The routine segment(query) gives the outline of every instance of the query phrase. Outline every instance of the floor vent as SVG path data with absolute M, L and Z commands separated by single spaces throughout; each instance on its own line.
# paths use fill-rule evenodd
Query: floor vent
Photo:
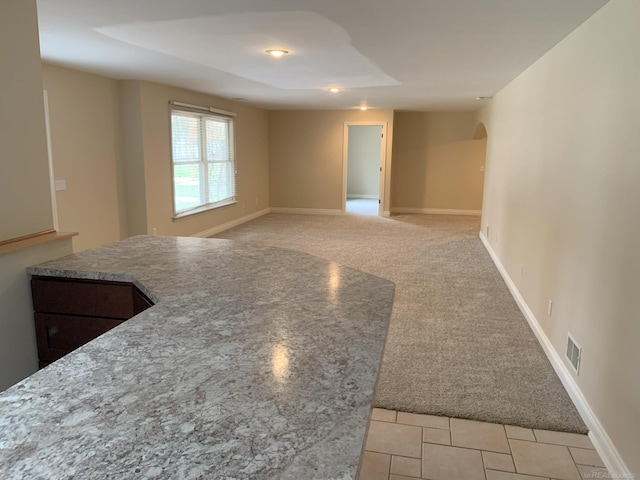
M 575 341 L 569 333 L 567 341 L 567 347 L 566 356 L 576 373 L 579 374 L 580 361 L 581 357 L 581 347 L 577 345 Z

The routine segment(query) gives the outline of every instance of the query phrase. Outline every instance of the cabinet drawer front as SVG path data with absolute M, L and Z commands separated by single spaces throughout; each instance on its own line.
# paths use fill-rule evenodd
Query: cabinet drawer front
M 46 280 L 35 277 L 32 281 L 32 289 L 34 309 L 38 312 L 56 313 L 102 317 L 110 317 L 120 319 L 128 319 L 134 315 L 133 296 L 134 286 L 125 284 L 54 280 Z
M 125 321 L 121 320 L 99 318 L 36 313 L 35 320 L 37 336 L 38 350 L 40 361 L 54 361 L 75 349 L 85 344 Z

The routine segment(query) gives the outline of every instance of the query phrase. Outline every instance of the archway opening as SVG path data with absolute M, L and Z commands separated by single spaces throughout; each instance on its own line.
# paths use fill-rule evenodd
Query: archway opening
M 477 125 L 473 137 L 474 140 L 479 140 L 486 139 L 487 137 L 487 133 L 485 125 L 481 122 Z

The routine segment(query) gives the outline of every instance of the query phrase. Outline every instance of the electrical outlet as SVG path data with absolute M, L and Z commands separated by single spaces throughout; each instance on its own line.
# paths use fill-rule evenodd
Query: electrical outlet
M 549 299 L 548 302 L 548 316 L 551 317 L 552 315 L 553 306 L 553 302 L 552 299 Z

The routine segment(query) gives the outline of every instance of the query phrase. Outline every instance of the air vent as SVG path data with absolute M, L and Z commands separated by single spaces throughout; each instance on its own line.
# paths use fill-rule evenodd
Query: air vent
M 570 334 L 568 334 L 567 343 L 567 347 L 566 356 L 576 373 L 579 374 L 580 361 L 581 357 L 581 347 L 577 345 L 575 341 Z

